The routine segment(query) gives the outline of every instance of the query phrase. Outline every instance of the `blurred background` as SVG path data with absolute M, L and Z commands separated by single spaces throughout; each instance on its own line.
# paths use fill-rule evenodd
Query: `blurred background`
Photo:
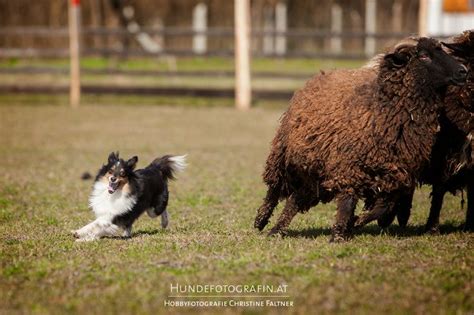
M 88 101 L 108 103 L 113 95 L 121 95 L 119 102 L 136 102 L 134 96 L 155 96 L 143 102 L 171 104 L 179 103 L 232 105 L 234 92 L 234 1 L 198 0 L 81 0 L 80 5 L 80 23 L 81 79 L 82 91 Z M 302 85 L 306 79 L 321 69 L 359 66 L 369 58 L 406 36 L 420 34 L 445 38 L 474 27 L 474 1 L 470 0 L 280 0 L 252 0 L 250 4 L 250 39 L 253 105 L 286 103 L 294 90 Z M 63 102 L 68 91 L 69 65 L 68 1 L 54 1 L 0 0 L 0 90 L 3 95 L 0 100 L 9 101 L 13 97 L 22 102 L 37 102 L 46 97 L 47 102 Z

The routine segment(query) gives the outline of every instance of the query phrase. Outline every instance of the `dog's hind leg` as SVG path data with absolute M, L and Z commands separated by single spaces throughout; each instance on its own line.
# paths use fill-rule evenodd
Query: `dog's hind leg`
M 166 185 L 163 192 L 159 197 L 154 207 L 147 209 L 147 214 L 152 218 L 154 218 L 160 215 L 166 210 L 168 203 L 169 197 L 169 193 L 168 188 Z

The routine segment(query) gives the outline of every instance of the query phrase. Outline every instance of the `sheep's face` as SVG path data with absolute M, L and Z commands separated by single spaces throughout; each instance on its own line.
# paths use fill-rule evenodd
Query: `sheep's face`
M 451 54 L 456 57 L 460 58 L 465 64 L 470 72 L 474 69 L 474 30 L 470 30 L 465 32 L 461 35 L 459 37 L 455 38 L 453 43 L 443 43 L 443 45 L 450 49 Z
M 461 85 L 465 82 L 467 74 L 467 68 L 454 58 L 444 51 L 441 45 L 437 40 L 429 38 L 420 38 L 406 43 L 402 43 L 396 47 L 394 52 L 386 55 L 385 60 L 390 63 L 392 67 L 401 68 L 407 66 L 414 68 L 414 72 L 419 79 L 426 84 L 438 88 L 453 84 Z
M 427 80 L 436 88 L 452 84 L 460 85 L 465 82 L 467 75 L 467 68 L 453 57 L 443 50 L 441 44 L 437 41 L 433 39 L 421 38 L 417 46 L 416 54 L 414 62 L 420 63 L 420 70 L 423 69 L 426 75 Z

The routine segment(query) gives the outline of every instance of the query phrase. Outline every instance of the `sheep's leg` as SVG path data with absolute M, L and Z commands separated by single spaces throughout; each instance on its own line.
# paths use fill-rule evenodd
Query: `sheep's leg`
M 406 227 L 407 224 L 411 213 L 412 204 L 415 190 L 414 186 L 408 194 L 402 196 L 401 200 L 399 202 L 397 212 L 397 220 L 400 227 Z
M 337 208 L 336 221 L 332 228 L 332 236 L 329 242 L 337 242 L 344 241 L 350 238 L 350 235 L 352 231 L 352 227 L 354 220 L 354 211 L 358 200 L 354 197 L 349 195 L 342 195 L 338 200 L 337 204 Z
M 392 201 L 387 201 L 386 199 L 382 198 L 378 198 L 375 202 L 373 207 L 371 210 L 364 213 L 356 220 L 355 225 L 356 228 L 360 228 L 360 227 L 364 226 L 370 222 L 379 218 L 386 213 L 387 210 L 391 209 L 395 206 L 394 205 Z
M 465 225 L 464 229 L 467 231 L 474 231 L 474 183 L 470 182 L 467 186 L 467 208 Z
M 427 222 L 425 226 L 425 232 L 432 233 L 434 234 L 439 233 L 439 219 L 444 197 L 446 191 L 438 185 L 433 185 L 432 191 L 432 195 L 431 206 L 429 216 Z
M 387 209 L 377 220 L 378 226 L 385 229 L 386 228 L 392 224 L 395 219 L 398 210 L 396 204 L 392 204 L 392 207 L 388 208 Z
M 406 226 L 411 213 L 411 209 L 414 191 L 414 188 L 408 192 L 400 195 L 395 204 L 383 214 L 381 216 L 377 221 L 380 227 L 385 228 L 391 225 L 396 216 L 400 227 L 404 227 Z
M 292 194 L 288 199 L 282 212 L 275 225 L 268 234 L 269 236 L 277 234 L 282 234 L 282 235 L 286 234 L 286 230 L 290 224 L 292 220 L 299 211 L 298 204 L 297 206 L 295 194 Z
M 253 226 L 261 231 L 268 224 L 269 220 L 273 213 L 274 208 L 278 205 L 279 195 L 279 191 L 273 188 L 269 188 L 263 203 L 258 210 L 256 218 Z

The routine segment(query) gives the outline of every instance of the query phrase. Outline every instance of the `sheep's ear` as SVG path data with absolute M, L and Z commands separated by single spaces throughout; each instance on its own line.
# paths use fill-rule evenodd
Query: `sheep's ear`
M 458 43 L 448 43 L 442 42 L 442 45 L 452 50 L 455 55 L 459 55 L 460 56 L 465 55 L 467 54 L 467 50 L 465 46 L 465 45 Z
M 128 167 L 129 167 L 133 170 L 136 166 L 137 160 L 138 162 L 138 158 L 137 156 L 133 156 L 133 157 L 129 159 L 126 163 Z
M 111 152 L 108 157 L 108 161 L 109 163 L 113 163 L 117 161 L 119 158 L 119 153 L 118 151 L 116 152 Z
M 395 52 L 393 53 L 392 53 L 385 55 L 384 60 L 390 64 L 395 67 L 401 67 L 407 64 L 410 58 L 409 54 L 402 52 Z

